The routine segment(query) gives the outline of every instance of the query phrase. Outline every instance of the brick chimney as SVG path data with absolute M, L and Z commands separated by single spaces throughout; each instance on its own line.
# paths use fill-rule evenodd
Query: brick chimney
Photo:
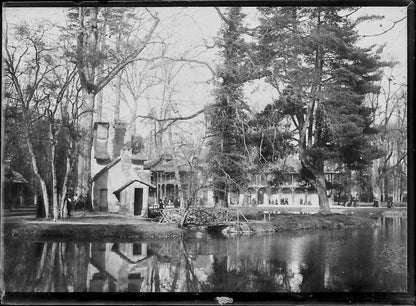
M 107 122 L 95 122 L 94 127 L 94 157 L 97 163 L 101 165 L 101 164 L 105 164 L 109 162 L 110 161 L 110 157 L 107 149 L 107 145 L 109 136 L 109 123 Z
M 146 160 L 147 160 L 144 148 L 144 141 L 142 137 L 137 135 L 131 137 L 131 138 L 132 160 L 133 164 L 139 165 L 143 165 Z

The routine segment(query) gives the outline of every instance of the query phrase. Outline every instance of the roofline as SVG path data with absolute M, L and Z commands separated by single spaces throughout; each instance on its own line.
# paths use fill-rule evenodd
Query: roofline
M 98 172 L 93 176 L 92 181 L 93 182 L 100 176 L 105 172 L 111 168 L 115 165 L 121 160 L 121 156 L 118 157 L 105 166 Z
M 148 186 L 152 188 L 156 188 L 157 187 L 153 185 L 145 182 L 138 179 L 134 179 L 129 182 L 123 185 L 114 191 L 113 190 L 113 194 L 119 193 L 120 192 L 129 186 L 133 183 L 137 181 L 138 182 Z
M 127 261 L 131 264 L 136 264 L 149 258 L 151 256 L 147 255 L 145 257 L 136 261 L 134 261 L 129 258 L 120 251 L 118 245 L 119 247 L 119 243 L 114 243 L 111 249 L 111 250 L 121 257 L 123 259 Z M 115 245 L 117 245 L 117 248 L 115 248 Z

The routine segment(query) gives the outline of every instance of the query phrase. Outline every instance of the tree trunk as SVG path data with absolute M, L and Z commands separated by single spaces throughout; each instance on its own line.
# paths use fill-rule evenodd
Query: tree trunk
M 87 92 L 84 89 L 84 96 L 86 107 L 83 114 L 79 119 L 80 128 L 82 137 L 80 143 L 80 151 L 78 157 L 78 177 L 77 192 L 78 202 L 82 203 L 85 208 L 89 209 L 93 209 L 91 198 L 91 160 L 93 140 L 93 114 L 95 95 L 94 93 Z
M 103 99 L 103 91 L 100 91 L 97 95 L 96 111 L 97 121 L 100 122 L 102 121 L 102 117 Z
M 159 266 L 159 261 L 157 257 L 158 256 L 154 256 L 153 265 L 152 264 L 154 276 L 154 292 L 158 292 L 162 291 L 160 289 L 161 286 L 160 285 Z
M 384 183 L 383 181 L 384 187 L 384 201 L 386 201 L 387 203 L 389 196 L 389 175 L 386 174 L 388 173 L 386 173 L 383 179 Z
M 49 200 L 46 183 L 44 179 L 42 177 L 39 171 L 39 170 L 36 157 L 33 148 L 32 144 L 30 140 L 30 137 L 27 132 L 25 136 L 26 137 L 26 141 L 31 159 L 32 165 L 33 170 L 40 183 L 42 192 L 43 202 L 45 213 L 45 218 L 49 218 Z
M 170 128 L 169 131 L 169 137 L 170 147 L 172 156 L 173 166 L 174 164 L 175 180 L 177 185 L 179 198 L 180 202 L 180 208 L 185 208 L 184 194 L 183 193 L 180 175 L 179 168 L 176 157 L 175 152 L 172 136 L 172 132 Z
M 130 135 L 132 136 L 136 136 L 136 125 L 137 111 L 137 107 L 138 101 L 136 98 L 132 107 L 130 121 L 130 128 L 129 126 L 130 131 Z M 120 78 L 121 80 L 121 77 Z M 120 89 L 121 91 L 121 88 Z
M 318 195 L 319 203 L 319 213 L 322 214 L 331 214 L 331 211 L 329 205 L 329 201 L 327 195 L 327 191 L 324 173 L 318 173 L 320 174 L 315 174 L 316 179 L 315 180 L 315 187 L 317 191 Z
M 175 177 L 178 188 L 178 192 L 180 203 L 180 207 L 181 209 L 185 208 L 185 203 L 184 196 L 183 192 L 182 187 L 180 176 L 180 174 L 177 164 L 176 166 L 176 162 L 174 162 L 175 172 Z
M 50 122 L 49 127 L 49 136 L 51 143 L 51 156 L 50 161 L 52 177 L 52 190 L 53 220 L 54 221 L 56 222 L 59 217 L 58 208 L 58 191 L 57 180 L 55 163 L 56 149 L 55 136 L 53 132 L 53 124 L 54 123 Z
M 301 150 L 301 161 L 304 167 L 313 175 L 314 179 L 311 180 L 312 185 L 314 186 L 318 194 L 319 206 L 319 214 L 330 214 L 332 213 L 330 209 L 327 193 L 326 183 L 324 171 L 324 163 L 321 157 L 315 157 L 313 162 L 310 157 L 307 157 L 305 150 Z M 301 146 L 301 148 L 305 148 L 305 146 Z
M 347 178 L 347 185 L 346 187 L 347 191 L 348 203 L 351 204 L 352 202 L 352 174 L 351 169 L 347 166 L 346 172 Z
M 121 87 L 122 79 L 121 72 L 120 72 L 116 79 L 116 95 L 115 104 L 114 117 L 114 121 L 116 122 L 120 120 L 120 113 L 121 95 Z
M 61 195 L 60 204 L 61 209 L 60 214 L 61 218 L 65 218 L 68 216 L 68 212 L 66 208 L 66 200 L 68 188 L 69 176 L 72 171 L 73 167 L 73 161 L 71 164 L 71 159 L 68 155 L 66 161 L 66 169 L 63 183 L 62 187 L 62 191 Z M 70 154 L 72 153 L 67 153 Z

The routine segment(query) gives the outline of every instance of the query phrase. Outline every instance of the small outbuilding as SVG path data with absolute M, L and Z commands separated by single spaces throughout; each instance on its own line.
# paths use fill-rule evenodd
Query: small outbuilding
M 94 208 L 99 211 L 104 211 L 121 213 L 129 215 L 139 215 L 145 217 L 148 215 L 149 196 L 149 190 L 156 188 L 151 183 L 151 174 L 150 170 L 144 170 L 144 163 L 133 163 L 130 150 L 123 150 L 120 156 L 101 169 L 93 178 L 93 196 L 92 194 Z
M 28 182 L 23 176 L 23 175 L 18 172 L 14 171 L 9 168 L 5 168 L 4 173 L 3 181 L 4 185 L 4 204 L 3 209 L 13 209 L 22 207 L 26 206 L 25 203 L 25 195 L 27 192 L 28 187 L 27 186 Z

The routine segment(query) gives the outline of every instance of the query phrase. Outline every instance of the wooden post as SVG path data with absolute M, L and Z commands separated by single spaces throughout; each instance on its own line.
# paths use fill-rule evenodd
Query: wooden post
M 158 172 L 156 172 L 156 197 L 157 205 L 159 205 L 159 198 L 160 200 L 159 191 L 159 179 L 158 175 L 159 176 Z
M 292 206 L 296 205 L 295 204 L 295 188 L 293 187 L 291 187 L 292 202 Z
M 163 176 L 164 186 L 164 198 L 168 197 L 167 196 L 167 180 L 165 172 Z

